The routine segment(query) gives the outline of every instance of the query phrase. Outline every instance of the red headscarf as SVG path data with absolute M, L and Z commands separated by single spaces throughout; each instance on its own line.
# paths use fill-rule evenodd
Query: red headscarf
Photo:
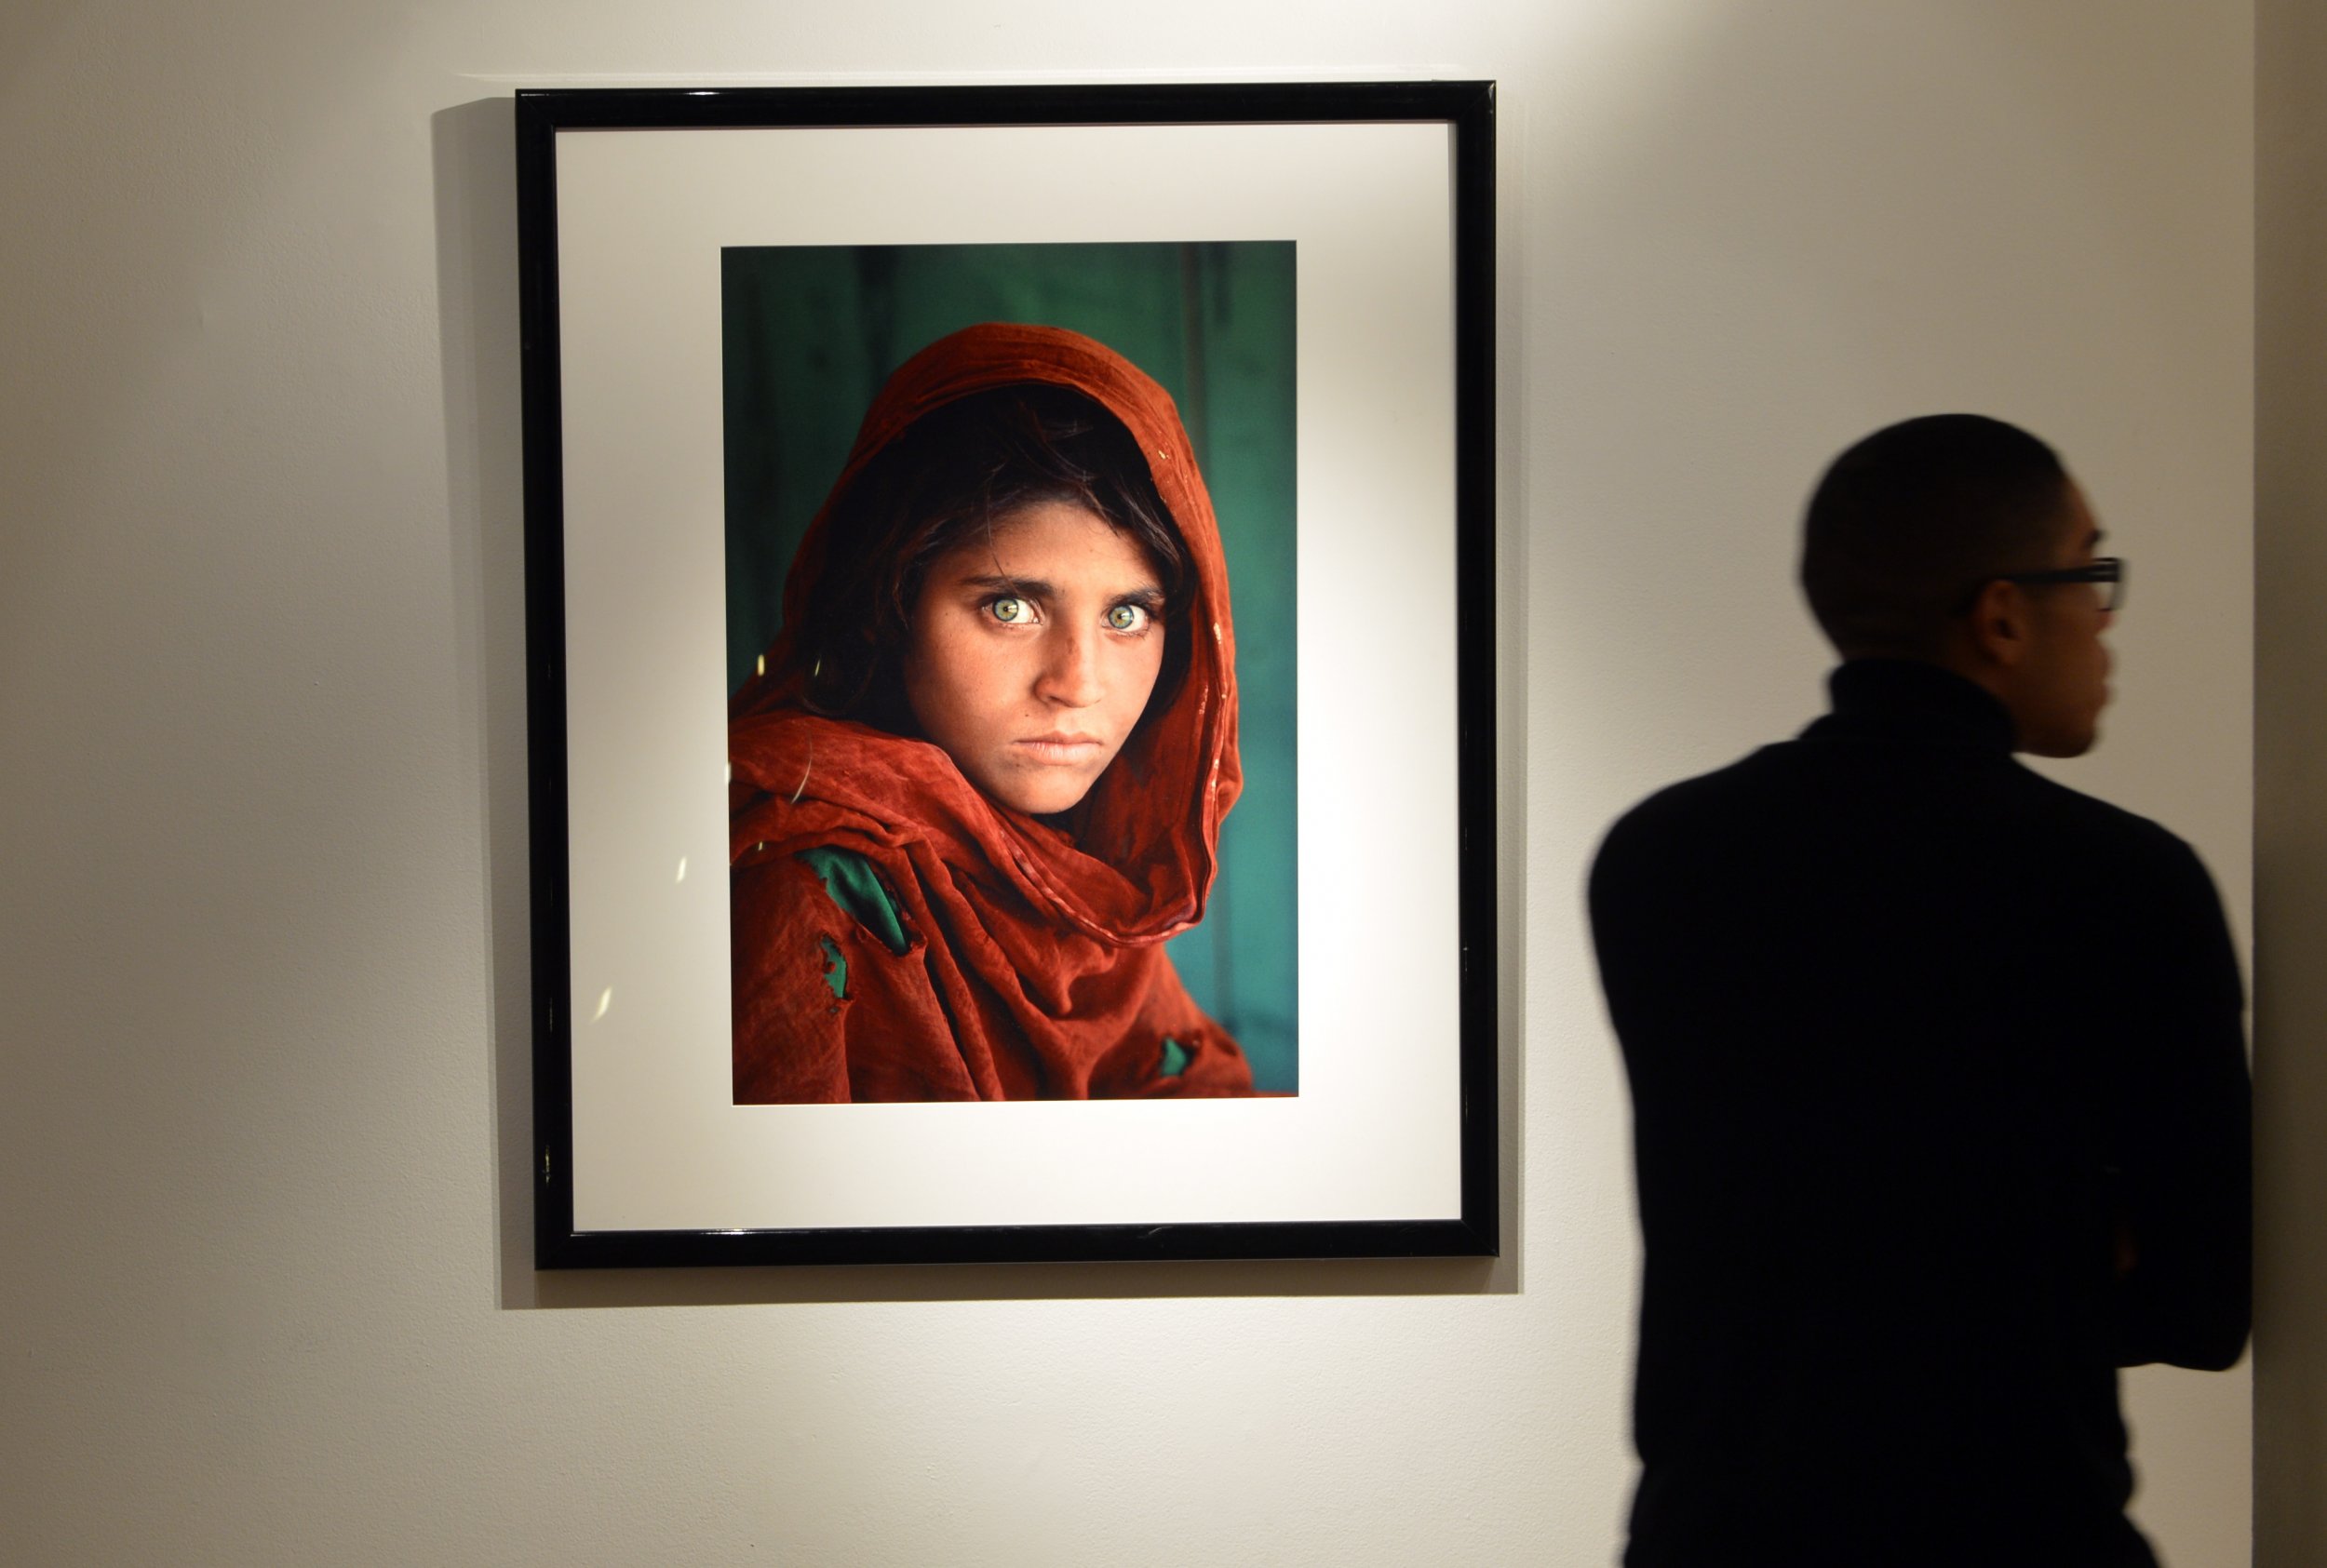
M 731 705 L 731 830 L 737 1100 L 751 1102 L 1249 1092 L 1250 1072 L 1236 1043 L 1189 999 L 1161 943 L 1200 921 L 1216 871 L 1218 824 L 1241 791 L 1229 586 L 1214 514 L 1172 398 L 1129 361 L 1088 337 L 1044 326 L 989 324 L 962 329 L 926 347 L 894 372 L 868 409 L 841 476 L 802 540 L 785 585 L 785 629 Z M 1149 714 L 1085 798 L 1075 835 L 986 798 L 935 744 L 808 712 L 794 632 L 823 588 L 836 503 L 873 458 L 923 415 L 969 394 L 1025 382 L 1071 388 L 1108 409 L 1135 437 L 1190 558 L 1192 602 L 1167 607 L 1172 636 L 1188 639 L 1188 668 L 1165 707 Z M 902 919 L 902 930 L 873 931 L 832 898 L 802 851 L 844 850 L 870 864 Z

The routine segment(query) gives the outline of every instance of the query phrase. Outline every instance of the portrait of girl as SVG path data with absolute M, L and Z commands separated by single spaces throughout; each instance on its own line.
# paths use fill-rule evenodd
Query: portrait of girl
M 1145 371 L 1096 339 L 1057 327 L 989 322 L 951 332 L 907 357 L 874 395 L 839 474 L 783 572 L 778 630 L 731 698 L 729 739 L 734 1099 L 739 1103 L 1243 1095 L 1256 1087 L 1245 1050 L 1190 994 L 1164 944 L 1203 922 L 1218 876 L 1222 823 L 1243 791 L 1234 625 L 1219 525 L 1178 406 Z

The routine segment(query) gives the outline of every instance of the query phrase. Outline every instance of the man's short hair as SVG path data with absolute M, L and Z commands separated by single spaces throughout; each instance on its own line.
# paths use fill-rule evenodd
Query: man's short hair
M 1822 629 L 1845 657 L 1886 654 L 1930 658 L 1941 650 L 1948 620 L 1962 612 L 1981 584 L 2005 574 L 2047 566 L 2066 505 L 2068 477 L 2051 446 L 2005 422 L 1969 413 L 1916 418 L 1881 429 L 1847 449 L 1829 466 L 1807 506 L 1800 582 Z

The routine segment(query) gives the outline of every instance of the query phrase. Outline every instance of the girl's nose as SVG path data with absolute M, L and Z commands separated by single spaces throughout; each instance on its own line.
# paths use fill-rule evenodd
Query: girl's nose
M 1042 700 L 1069 707 L 1089 706 L 1098 702 L 1104 691 L 1100 680 L 1096 630 L 1057 629 L 1045 640 L 1044 660 L 1035 691 Z

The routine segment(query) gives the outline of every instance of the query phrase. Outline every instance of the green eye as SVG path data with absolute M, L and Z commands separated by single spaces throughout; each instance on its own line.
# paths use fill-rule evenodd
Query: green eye
M 1144 612 L 1138 606 L 1128 604 L 1120 604 L 1111 608 L 1105 616 L 1106 623 L 1117 631 L 1130 631 L 1137 629 L 1144 620 Z
M 995 619 L 1005 623 L 1019 623 L 1026 618 L 1027 607 L 1023 599 L 1014 596 L 1005 596 L 993 600 L 989 606 L 990 612 Z

